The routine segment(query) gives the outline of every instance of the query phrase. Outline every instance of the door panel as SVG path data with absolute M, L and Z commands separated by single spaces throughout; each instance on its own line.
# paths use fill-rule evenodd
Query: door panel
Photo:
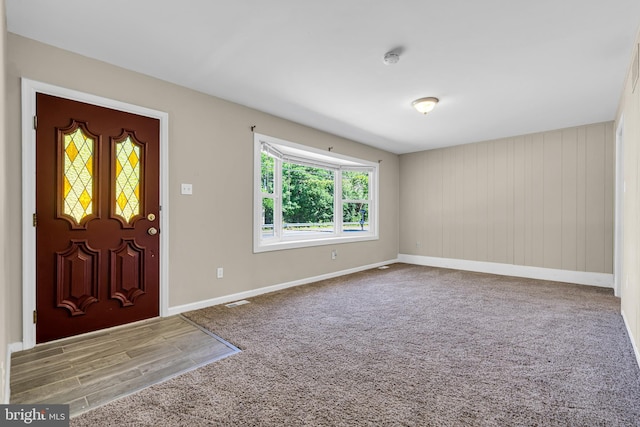
M 38 122 L 36 133 L 36 202 L 37 310 L 36 339 L 39 343 L 157 316 L 159 312 L 159 237 L 157 231 L 159 220 L 159 120 L 38 93 L 36 97 Z

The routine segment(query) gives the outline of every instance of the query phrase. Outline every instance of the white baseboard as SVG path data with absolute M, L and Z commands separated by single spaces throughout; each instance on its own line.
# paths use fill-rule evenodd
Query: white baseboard
M 23 343 L 21 342 L 15 342 L 9 344 L 8 351 L 11 353 L 13 353 L 21 351 L 24 349 Z
M 637 364 L 640 368 L 640 352 L 634 338 L 635 338 L 632 333 L 625 315 L 624 310 L 621 310 L 621 314 L 628 334 L 630 340 L 635 354 Z
M 454 269 L 526 278 L 570 283 L 611 288 L 614 288 L 614 274 L 587 272 L 575 271 L 516 265 L 455 259 L 399 254 L 398 261 L 412 264 Z
M 303 285 L 362 271 L 398 262 L 398 259 L 387 261 L 335 272 L 274 285 L 224 296 L 182 305 L 171 307 L 170 306 L 167 315 L 173 315 L 217 305 L 224 304 L 288 288 Z
M 11 343 L 7 346 L 6 363 L 6 371 L 4 400 L 3 404 L 10 404 L 10 396 L 11 392 L 10 385 L 11 361 L 11 354 L 23 350 L 23 342 L 14 342 L 16 343 Z

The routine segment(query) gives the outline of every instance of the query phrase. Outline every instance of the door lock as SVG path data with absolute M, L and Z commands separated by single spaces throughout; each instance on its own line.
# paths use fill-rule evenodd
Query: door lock
M 154 221 L 156 218 L 155 214 L 151 213 L 147 215 L 147 219 L 150 221 Z
M 154 227 L 150 227 L 147 232 L 148 234 L 152 236 L 158 234 L 158 230 Z

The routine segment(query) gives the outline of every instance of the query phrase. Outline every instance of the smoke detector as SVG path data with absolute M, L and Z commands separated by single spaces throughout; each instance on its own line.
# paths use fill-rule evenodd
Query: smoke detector
M 384 64 L 387 65 L 395 64 L 399 61 L 400 57 L 398 53 L 394 52 L 388 52 L 384 55 L 383 60 Z

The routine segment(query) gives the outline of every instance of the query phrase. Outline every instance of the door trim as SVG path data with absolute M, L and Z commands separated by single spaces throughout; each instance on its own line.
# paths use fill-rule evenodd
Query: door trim
M 32 216 L 35 211 L 36 201 L 36 187 L 35 183 L 36 165 L 35 147 L 36 133 L 33 124 L 33 118 L 36 113 L 36 96 L 37 92 L 149 117 L 158 119 L 160 123 L 160 204 L 161 208 L 160 223 L 160 291 L 159 299 L 160 303 L 159 311 L 162 318 L 168 316 L 168 296 L 169 270 L 168 266 L 169 234 L 168 147 L 168 113 L 69 89 L 28 79 L 21 78 L 22 92 L 22 120 L 22 270 L 22 308 L 23 350 L 34 348 L 36 341 L 36 328 L 33 322 L 33 313 L 36 308 L 36 234 L 32 222 Z

